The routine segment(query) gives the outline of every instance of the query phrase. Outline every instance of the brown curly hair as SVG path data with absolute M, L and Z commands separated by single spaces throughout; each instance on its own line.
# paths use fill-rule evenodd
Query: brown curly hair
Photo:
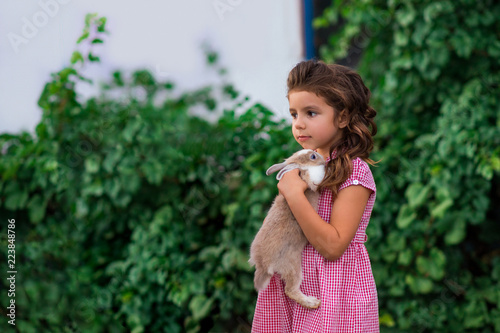
M 287 81 L 288 94 L 293 91 L 305 91 L 314 93 L 325 100 L 334 110 L 334 121 L 341 119 L 345 120 L 347 125 L 342 132 L 342 137 L 330 147 L 330 157 L 335 150 L 338 156 L 326 164 L 326 174 L 318 189 L 328 188 L 332 190 L 333 198 L 337 197 L 338 188 L 352 174 L 352 160 L 359 157 L 371 165 L 376 163 L 368 157 L 373 147 L 373 136 L 378 132 L 374 119 L 376 112 L 369 104 L 371 93 L 362 80 L 359 74 L 347 67 L 336 64 L 329 64 L 316 60 L 301 61 L 290 71 Z

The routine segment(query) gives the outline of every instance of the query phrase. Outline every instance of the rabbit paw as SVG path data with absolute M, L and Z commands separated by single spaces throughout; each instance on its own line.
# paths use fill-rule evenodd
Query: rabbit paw
M 308 296 L 300 303 L 305 307 L 311 309 L 315 309 L 319 307 L 321 303 L 322 302 L 318 299 L 312 296 Z

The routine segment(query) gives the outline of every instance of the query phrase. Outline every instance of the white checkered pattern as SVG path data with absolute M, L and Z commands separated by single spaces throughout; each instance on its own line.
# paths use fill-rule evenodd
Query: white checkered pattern
M 313 310 L 305 308 L 289 298 L 284 293 L 284 283 L 278 274 L 273 275 L 267 288 L 259 292 L 252 328 L 252 333 L 287 333 L 292 332 L 303 333 L 333 333 L 360 332 L 364 333 L 379 332 L 378 304 L 377 291 L 368 254 L 364 244 L 367 239 L 365 231 L 369 221 L 376 195 L 376 186 L 371 172 L 367 163 L 359 158 L 353 160 L 353 171 L 351 176 L 340 186 L 339 191 L 351 185 L 361 185 L 373 191 L 370 196 L 355 236 L 342 256 L 334 261 L 327 260 L 309 244 L 304 249 L 302 253 L 302 267 L 303 281 L 300 288 L 307 296 L 314 296 L 322 300 L 319 308 Z M 330 190 L 321 191 L 318 213 L 324 221 L 330 222 L 332 202 L 332 194 Z

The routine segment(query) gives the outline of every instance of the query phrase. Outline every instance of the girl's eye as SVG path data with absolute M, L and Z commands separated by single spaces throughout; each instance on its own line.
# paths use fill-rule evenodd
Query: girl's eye
M 297 114 L 295 113 L 291 113 L 291 116 L 292 118 L 296 118 Z
M 311 116 L 315 116 L 317 113 L 313 111 L 308 111 L 308 114 Z

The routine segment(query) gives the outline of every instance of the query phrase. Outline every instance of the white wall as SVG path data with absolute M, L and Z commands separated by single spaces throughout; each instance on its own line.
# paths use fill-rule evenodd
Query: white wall
M 41 111 L 36 104 L 45 82 L 50 79 L 50 73 L 57 71 L 68 63 L 76 42 L 82 31 L 84 18 L 87 13 L 95 12 L 108 18 L 107 28 L 111 33 L 97 52 L 101 58 L 101 64 L 89 69 L 90 77 L 105 79 L 115 69 L 131 70 L 148 67 L 163 79 L 167 77 L 175 81 L 180 89 L 197 87 L 214 79 L 207 69 L 201 45 L 206 40 L 220 54 L 220 63 L 229 70 L 229 77 L 238 89 L 256 101 L 262 102 L 280 116 L 287 116 L 288 103 L 285 97 L 287 72 L 302 58 L 301 0 L 185 0 L 109 1 L 87 0 L 39 0 L 33 1 L 1 0 L 0 5 L 0 132 L 16 133 L 23 129 L 32 132 L 41 117 Z M 25 38 L 24 43 L 15 44 L 10 40 L 16 36 Z M 30 24 L 38 24 L 37 31 L 29 30 Z

